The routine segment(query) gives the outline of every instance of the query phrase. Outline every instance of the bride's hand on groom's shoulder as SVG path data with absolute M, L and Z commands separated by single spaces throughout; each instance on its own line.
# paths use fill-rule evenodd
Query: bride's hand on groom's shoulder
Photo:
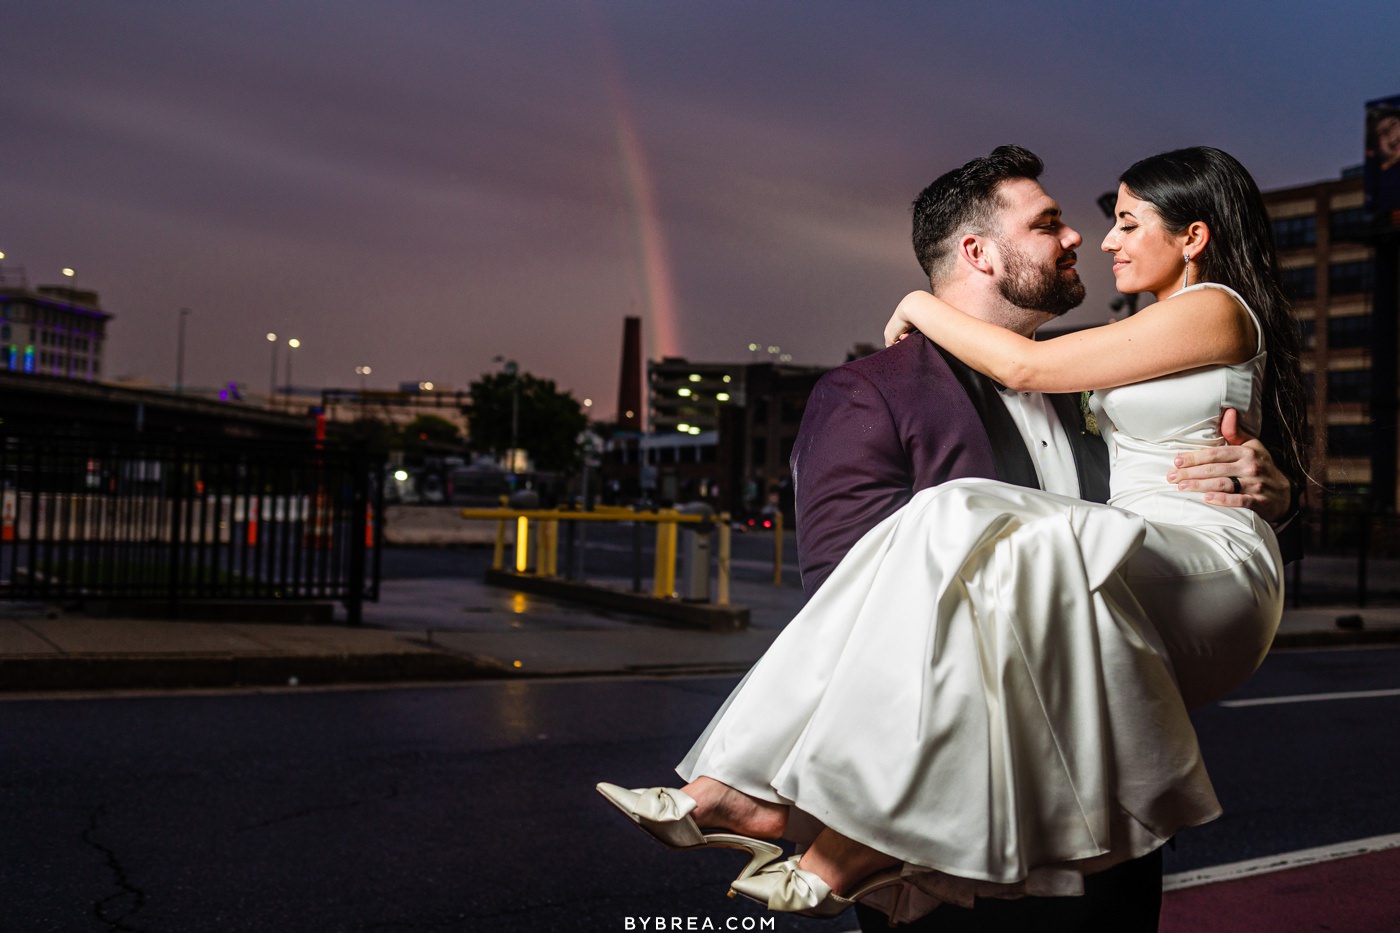
M 886 325 L 883 334 L 886 347 L 891 346 L 918 330 L 907 314 L 911 301 L 919 301 L 929 298 L 928 292 L 915 291 L 905 296 L 897 306 L 893 314 Z

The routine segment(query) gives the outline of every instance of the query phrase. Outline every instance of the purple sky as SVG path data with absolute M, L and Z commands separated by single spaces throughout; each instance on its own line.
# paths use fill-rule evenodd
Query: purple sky
M 711 362 L 749 358 L 748 342 L 779 346 L 799 364 L 836 365 L 855 342 L 874 341 L 898 298 L 924 283 L 907 242 L 909 200 L 937 174 L 1006 141 L 1032 147 L 1049 165 L 1043 181 L 1087 239 L 1080 260 L 1091 294 L 1073 321 L 1103 320 L 1114 289 L 1098 246 L 1107 224 L 1093 201 L 1132 160 L 1179 145 L 1214 144 L 1240 157 L 1265 189 L 1326 179 L 1361 161 L 1363 102 L 1400 92 L 1400 4 L 1387 0 L 1336 3 L 1176 2 L 747 2 L 242 0 L 224 4 L 175 0 L 11 0 L 0 15 L 0 250 L 36 284 L 59 282 L 65 265 L 112 310 L 107 374 L 173 383 L 179 308 L 187 307 L 185 383 L 199 387 L 235 380 L 264 393 L 271 379 L 267 331 L 301 338 L 292 376 L 299 385 L 357 386 L 356 366 L 372 365 L 371 387 L 423 380 L 463 388 L 503 354 L 613 416 L 624 315 L 641 315 L 646 348 Z

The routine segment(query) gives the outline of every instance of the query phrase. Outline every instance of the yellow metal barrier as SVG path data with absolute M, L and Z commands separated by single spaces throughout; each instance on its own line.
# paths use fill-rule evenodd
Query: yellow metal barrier
M 653 595 L 661 598 L 675 593 L 675 568 L 677 557 L 677 547 L 678 537 L 676 523 L 658 523 L 656 529 L 655 554 L 653 578 Z
M 630 523 L 654 523 L 656 532 L 652 595 L 659 597 L 675 596 L 679 524 L 715 524 L 719 542 L 717 565 L 718 582 L 715 603 L 722 606 L 729 605 L 731 545 L 729 513 L 722 513 L 711 518 L 667 509 L 654 512 L 639 512 L 623 507 L 600 506 L 590 511 L 491 508 L 461 509 L 460 516 L 465 520 L 494 520 L 497 524 L 492 563 L 492 570 L 504 569 L 507 523 L 513 519 L 516 524 L 514 567 L 517 573 L 529 573 L 529 541 L 532 523 L 536 546 L 534 572 L 537 576 L 557 576 L 558 558 L 558 528 L 560 522 Z

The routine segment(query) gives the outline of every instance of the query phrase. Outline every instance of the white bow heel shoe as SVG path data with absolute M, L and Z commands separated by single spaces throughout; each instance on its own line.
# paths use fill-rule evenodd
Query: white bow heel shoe
M 731 886 L 733 890 L 762 904 L 772 911 L 797 913 L 804 916 L 827 918 L 835 917 L 876 891 L 901 882 L 901 872 L 898 867 L 879 872 L 868 878 L 848 897 L 837 895 L 820 876 L 798 867 L 799 856 L 795 855 L 782 861 L 768 865 L 750 876 L 737 879 Z
M 750 860 L 737 878 L 744 879 L 782 856 L 784 851 L 777 845 L 766 841 L 725 832 L 703 833 L 690 814 L 696 807 L 696 801 L 678 789 L 655 787 L 630 790 L 604 781 L 596 786 L 598 792 L 648 834 L 669 848 L 680 850 L 704 848 L 730 848 L 745 851 L 750 855 Z

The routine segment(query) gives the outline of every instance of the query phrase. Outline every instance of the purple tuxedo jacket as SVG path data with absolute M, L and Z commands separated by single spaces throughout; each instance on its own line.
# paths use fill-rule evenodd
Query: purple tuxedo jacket
M 1017 427 L 998 396 L 995 385 L 917 334 L 873 355 L 846 364 L 826 373 L 812 390 L 794 446 L 790 464 L 794 487 L 798 555 L 804 589 L 810 597 L 860 537 L 907 502 L 917 491 L 960 477 L 991 478 L 1030 487 L 1038 486 L 1036 470 Z M 1108 463 L 1105 443 L 1085 430 L 1077 395 L 1050 396 L 1070 440 L 1083 498 L 1103 502 L 1108 496 Z

